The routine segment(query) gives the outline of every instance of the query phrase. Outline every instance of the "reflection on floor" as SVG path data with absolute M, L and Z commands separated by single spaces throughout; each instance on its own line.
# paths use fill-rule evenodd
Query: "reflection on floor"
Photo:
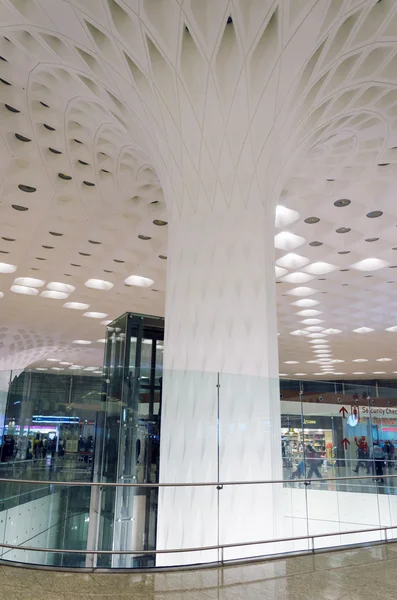
M 247 565 L 191 571 L 175 571 L 167 573 L 131 574 L 123 573 L 101 574 L 66 573 L 23 569 L 5 566 L 0 567 L 0 599 L 12 600 L 27 596 L 47 600 L 83 599 L 88 600 L 113 600 L 130 598 L 136 600 L 356 600 L 378 600 L 382 598 L 395 598 L 397 586 L 397 543 L 381 546 L 296 557 L 265 562 L 252 563 Z

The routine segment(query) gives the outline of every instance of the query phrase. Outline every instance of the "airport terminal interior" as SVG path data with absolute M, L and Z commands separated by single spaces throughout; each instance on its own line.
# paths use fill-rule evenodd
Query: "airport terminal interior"
M 397 524 L 397 6 L 396 0 L 0 0 L 0 597 L 14 598 L 30 592 L 42 598 L 233 599 L 374 599 L 394 596 Z

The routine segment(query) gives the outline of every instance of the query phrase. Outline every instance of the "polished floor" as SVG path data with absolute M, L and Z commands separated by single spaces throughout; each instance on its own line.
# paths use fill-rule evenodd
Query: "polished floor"
M 135 574 L 114 573 L 106 574 L 63 573 L 59 572 L 32 570 L 6 566 L 0 566 L 0 600 L 14 600 L 24 598 L 38 598 L 42 600 L 67 600 L 71 599 L 100 600 L 117 600 L 129 598 L 133 600 L 242 600 L 376 600 L 397 597 L 397 543 L 382 546 L 306 556 L 214 569 Z

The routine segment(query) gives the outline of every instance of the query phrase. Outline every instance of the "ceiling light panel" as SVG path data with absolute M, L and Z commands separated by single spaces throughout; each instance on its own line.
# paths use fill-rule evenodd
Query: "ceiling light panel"
M 302 237 L 289 232 L 283 231 L 275 236 L 274 244 L 277 249 L 284 250 L 288 252 L 297 248 L 301 246 L 305 243 L 305 239 Z
M 376 258 L 368 258 L 351 265 L 352 268 L 362 271 L 374 271 L 379 270 L 388 266 L 389 266 L 389 263 L 383 260 Z
M 314 279 L 314 276 L 306 273 L 298 272 L 294 272 L 282 277 L 282 281 L 289 283 L 299 284 L 304 283 L 306 283 Z
M 312 295 L 318 293 L 318 290 L 314 289 L 315 288 L 303 287 L 296 287 L 286 292 L 286 294 L 298 296 L 305 296 Z
M 60 300 L 61 299 L 65 299 L 69 297 L 69 294 L 64 292 L 50 290 L 46 290 L 39 294 L 43 297 L 47 298 Z
M 47 284 L 47 288 L 50 290 L 59 292 L 63 292 L 69 294 L 73 293 L 74 292 L 76 288 L 72 285 L 64 283 L 58 282 L 51 282 Z
M 132 275 L 130 276 L 124 280 L 125 284 L 127 285 L 146 288 L 150 287 L 154 284 L 154 280 L 153 280 L 149 278 L 137 275 Z
M 17 266 L 10 264 L 0 262 L 0 274 L 6 274 L 15 272 L 17 268 Z
M 108 316 L 106 313 L 96 312 L 87 312 L 82 315 L 85 317 L 96 319 L 103 319 L 107 317 Z
M 83 303 L 77 302 L 68 302 L 63 305 L 65 309 L 66 308 L 76 310 L 87 310 L 90 306 L 91 305 Z
M 275 225 L 276 229 L 281 229 L 287 227 L 298 220 L 300 216 L 298 212 L 281 205 L 276 206 Z
M 98 290 L 107 291 L 111 290 L 114 286 L 114 284 L 108 281 L 103 280 L 99 279 L 89 279 L 85 282 L 85 286 L 89 288 Z
M 11 289 L 11 291 L 18 294 L 34 296 L 38 295 L 39 291 L 37 288 L 30 287 L 21 285 L 12 285 L 10 289 Z
M 315 276 L 320 275 L 327 274 L 336 270 L 337 270 L 338 267 L 332 264 L 325 262 L 315 262 L 304 267 L 304 271 Z
M 38 288 L 42 287 L 45 283 L 43 280 L 34 278 L 26 277 L 19 277 L 14 280 L 14 285 L 19 286 L 25 286 L 33 288 Z
M 303 256 L 296 254 L 292 253 L 288 253 L 276 261 L 276 264 L 283 268 L 291 270 L 296 270 L 301 268 L 309 263 L 310 261 L 309 259 Z

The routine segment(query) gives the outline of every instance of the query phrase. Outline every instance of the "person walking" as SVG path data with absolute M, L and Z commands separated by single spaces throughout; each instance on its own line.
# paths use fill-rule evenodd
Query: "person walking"
M 320 472 L 318 467 L 322 464 L 323 460 L 309 443 L 306 450 L 306 458 L 308 462 L 308 474 L 306 478 L 311 479 L 314 473 L 319 479 L 322 479 L 322 476 Z
M 367 443 L 364 438 L 360 438 L 356 441 L 357 449 L 357 453 L 358 459 L 356 467 L 353 471 L 358 474 L 359 472 L 359 468 L 362 466 L 366 467 L 367 473 L 368 475 L 370 472 L 368 457 L 368 447 Z

